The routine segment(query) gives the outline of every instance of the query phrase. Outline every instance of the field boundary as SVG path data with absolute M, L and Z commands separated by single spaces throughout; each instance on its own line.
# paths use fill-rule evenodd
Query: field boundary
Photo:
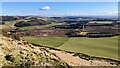
M 63 43 L 59 46 L 58 47 L 62 46 L 64 44 L 68 41 L 70 41 L 68 40 L 72 38 L 67 39 L 64 43 Z

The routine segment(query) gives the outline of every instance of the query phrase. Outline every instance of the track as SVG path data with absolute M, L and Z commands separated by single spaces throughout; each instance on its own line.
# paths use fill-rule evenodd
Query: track
M 74 54 L 67 53 L 62 51 L 50 50 L 48 50 L 52 53 L 53 53 L 63 61 L 67 63 L 71 66 L 114 66 L 109 63 L 104 61 L 92 60 L 88 61 L 75 56 L 72 55 Z

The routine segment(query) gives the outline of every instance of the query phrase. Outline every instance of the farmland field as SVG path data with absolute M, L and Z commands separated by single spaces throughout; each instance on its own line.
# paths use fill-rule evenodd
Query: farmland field
M 118 37 L 117 36 L 115 37 L 101 38 L 96 38 L 98 39 L 94 38 L 79 38 L 81 37 L 75 38 L 70 38 L 69 41 L 65 42 L 64 44 L 59 47 L 61 49 L 75 52 L 87 54 L 92 56 L 96 56 L 109 58 L 118 59 Z
M 115 37 L 100 38 L 95 38 L 79 37 L 73 37 L 69 38 L 65 37 L 49 37 L 45 38 L 29 37 L 25 37 L 25 39 L 32 43 L 40 44 L 52 47 L 56 47 L 62 50 L 65 50 L 79 53 L 83 53 L 88 55 L 102 57 L 116 59 L 117 61 L 118 57 L 118 36 L 113 36 Z
M 28 42 L 37 44 L 51 47 L 58 47 L 63 44 L 65 43 L 63 42 L 65 42 L 70 38 L 65 37 L 67 38 L 61 37 L 50 37 L 44 38 L 32 37 L 28 36 L 23 38 L 26 39 Z

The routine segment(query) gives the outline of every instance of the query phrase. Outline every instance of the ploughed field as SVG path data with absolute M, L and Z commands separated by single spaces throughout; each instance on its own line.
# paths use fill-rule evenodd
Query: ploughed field
M 64 37 L 48 37 L 44 38 L 34 37 L 28 36 L 23 38 L 26 39 L 28 42 L 37 44 L 50 47 L 53 47 L 63 50 L 74 52 L 86 54 L 92 56 L 100 57 L 109 58 L 113 59 L 118 60 L 118 36 L 111 37 L 101 38 L 95 38 L 79 37 L 70 37 L 72 38 Z

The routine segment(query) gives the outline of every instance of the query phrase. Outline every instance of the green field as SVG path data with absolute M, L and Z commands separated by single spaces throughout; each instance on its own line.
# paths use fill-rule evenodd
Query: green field
M 31 37 L 27 37 L 29 36 L 23 38 L 26 39 L 28 42 L 42 45 L 52 47 L 58 47 L 66 42 L 69 38 L 65 37 L 67 38 L 61 37 L 49 37 L 45 38 Z
M 118 37 L 116 36 L 117 37 L 113 37 L 109 38 L 111 37 L 107 38 L 79 38 L 81 37 L 75 38 L 70 38 L 69 41 L 65 42 L 64 44 L 59 47 L 60 49 L 76 52 L 78 52 L 94 56 L 104 57 L 109 58 L 118 59 Z
M 9 21 L 11 22 L 5 22 L 5 26 L 10 27 L 16 27 L 13 25 L 17 22 L 13 21 Z
M 14 21 L 6 21 L 4 25 L 2 25 L 2 28 L 6 28 L 15 27 L 14 24 L 17 22 L 22 21 L 24 20 L 16 20 Z
M 14 27 L 14 23 L 16 22 L 7 22 L 3 25 L 0 25 L 0 29 L 7 28 Z
M 64 37 L 52 37 L 44 38 L 30 37 L 26 37 L 24 38 L 30 42 L 38 44 L 46 45 L 52 47 L 50 46 L 55 47 L 56 47 L 60 49 L 74 52 L 82 53 L 93 56 L 103 57 L 107 58 L 118 59 L 118 36 L 114 36 L 116 37 L 99 38 L 95 38 L 79 37 L 74 37 L 70 38 Z

